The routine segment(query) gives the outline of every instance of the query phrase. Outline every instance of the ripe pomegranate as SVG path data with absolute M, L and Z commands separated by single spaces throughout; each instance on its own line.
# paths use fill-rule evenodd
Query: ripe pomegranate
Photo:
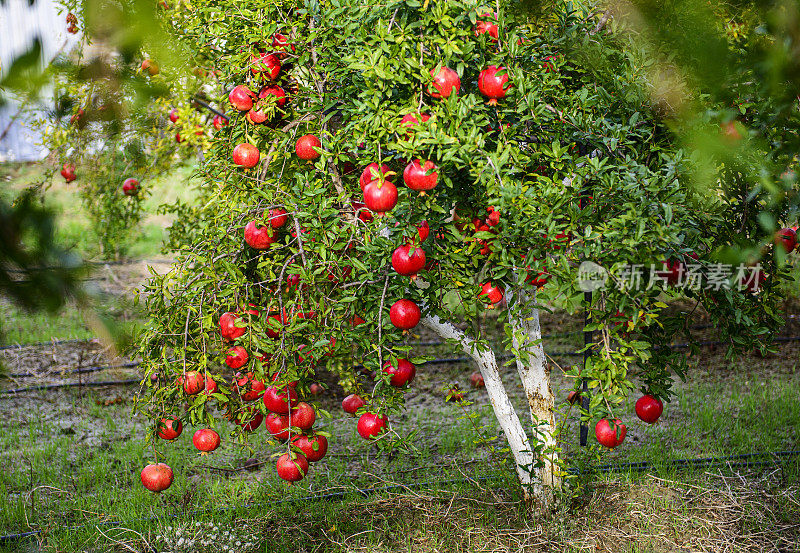
M 247 364 L 249 357 L 247 351 L 241 346 L 235 346 L 228 350 L 225 362 L 231 369 L 238 369 Z
M 255 94 L 245 85 L 239 85 L 234 87 L 229 94 L 229 101 L 238 111 L 249 111 L 253 106 L 253 101 Z
M 787 253 L 791 253 L 795 248 L 797 244 L 797 234 L 795 230 L 787 227 L 780 230 L 776 233 L 775 242 L 781 245 Z
M 575 390 L 571 391 L 570 391 L 567 397 L 567 400 L 570 405 L 574 405 L 581 402 L 582 398 L 581 394 Z
M 488 214 L 485 221 L 488 226 L 491 227 L 497 226 L 500 222 L 500 211 L 495 210 L 494 206 L 490 206 L 486 209 Z
M 163 463 L 146 465 L 140 475 L 141 481 L 145 488 L 156 493 L 163 491 L 169 488 L 173 481 L 173 471 L 169 466 Z
M 506 68 L 501 66 L 490 65 L 479 74 L 478 85 L 480 91 L 485 97 L 489 98 L 487 104 L 492 105 L 496 105 L 498 99 L 505 97 L 510 85 L 506 86 L 509 80 L 509 76 Z
M 321 142 L 315 135 L 311 134 L 303 135 L 297 140 L 295 148 L 296 153 L 299 158 L 305 160 L 313 160 L 319 158 L 321 154 L 316 150 L 321 148 Z
M 274 81 L 278 76 L 281 70 L 281 63 L 276 55 L 267 53 L 258 53 L 252 55 L 250 59 L 250 67 L 251 71 L 254 75 L 261 74 L 264 78 Z
M 597 422 L 595 429 L 596 438 L 601 445 L 612 449 L 621 444 L 624 440 L 626 432 L 626 426 L 618 419 L 614 419 L 613 424 L 606 419 L 602 419 Z
M 655 423 L 661 415 L 663 411 L 663 402 L 651 395 L 644 395 L 638 399 L 635 405 L 635 410 L 638 417 L 643 421 L 649 424 Z
M 282 228 L 286 223 L 288 219 L 288 212 L 281 208 L 274 208 L 269 210 L 269 222 L 271 226 L 275 229 Z
M 255 221 L 251 221 L 245 226 L 244 235 L 245 242 L 252 248 L 258 250 L 265 250 L 270 248 L 272 244 L 277 241 L 276 231 L 270 226 L 261 226 Z
M 343 399 L 342 403 L 342 407 L 344 411 L 350 414 L 354 414 L 365 405 L 364 401 L 359 395 L 355 394 L 350 394 Z
M 170 110 L 169 115 L 169 119 L 172 123 L 176 123 L 178 121 L 179 117 L 179 113 L 177 109 L 178 108 L 174 108 Z
M 292 444 L 300 450 L 309 462 L 316 462 L 320 460 L 326 455 L 328 448 L 328 442 L 326 437 L 321 435 L 316 435 L 311 438 L 304 435 L 300 435 L 292 440 Z
M 184 392 L 188 395 L 193 395 L 201 391 L 205 388 L 205 379 L 204 375 L 197 371 L 190 371 L 178 379 L 182 384 Z
M 221 316 L 219 321 L 220 333 L 223 338 L 230 341 L 235 340 L 245 334 L 247 329 L 245 325 L 243 325 L 244 321 L 242 316 L 233 312 L 226 312 Z
M 430 230 L 429 224 L 428 224 L 427 220 L 423 220 L 417 228 L 419 238 L 420 242 L 424 242 L 428 238 Z
M 60 172 L 61 176 L 65 179 L 66 183 L 69 183 L 76 180 L 75 165 L 71 163 L 64 163 Z
M 207 375 L 205 377 L 205 382 L 203 391 L 201 393 L 208 396 L 212 395 L 218 391 L 218 385 L 211 376 Z
M 316 419 L 316 412 L 312 406 L 305 402 L 300 402 L 292 409 L 289 417 L 292 426 L 299 427 L 302 431 L 310 430 Z
M 387 174 L 391 173 L 390 168 L 385 164 L 379 167 L 377 163 L 370 163 L 361 173 L 359 180 L 359 184 L 362 191 L 364 190 L 367 185 L 372 182 L 385 180 L 390 181 L 392 180 L 392 176 Z
M 159 65 L 154 61 L 149 59 L 145 59 L 141 65 L 141 70 L 148 73 L 149 75 L 153 76 L 157 75 L 160 71 Z
M 232 156 L 233 162 L 237 165 L 247 168 L 251 168 L 258 164 L 260 157 L 260 150 L 255 146 L 248 143 L 240 143 L 233 149 Z
M 403 173 L 404 182 L 410 188 L 414 190 L 421 191 L 431 190 L 437 186 L 438 182 L 438 167 L 430 160 L 423 161 L 418 159 L 413 161 L 407 165 Z
M 324 389 L 320 385 L 316 383 L 312 383 L 309 388 L 309 393 L 314 396 L 317 396 L 323 393 Z
M 267 409 L 275 413 L 282 414 L 288 414 L 290 407 L 294 407 L 298 401 L 298 396 L 294 388 L 290 387 L 286 388 L 282 391 L 275 387 L 268 387 L 263 397 L 263 402 Z
M 182 422 L 177 419 L 162 418 L 159 423 L 157 435 L 164 440 L 173 440 L 180 436 L 182 429 Z
M 432 117 L 428 114 L 412 114 L 414 113 L 403 116 L 400 122 L 400 126 L 406 129 L 404 134 L 410 134 L 412 129 L 416 126 L 428 121 Z
M 365 204 L 356 201 L 352 201 L 351 204 L 355 213 L 357 214 L 358 218 L 364 222 L 369 222 L 373 220 L 373 216 L 371 212 L 367 210 Z
M 474 32 L 475 36 L 478 37 L 483 34 L 487 34 L 491 42 L 497 42 L 499 38 L 499 28 L 497 24 L 489 21 L 477 21 L 476 28 Z
M 221 439 L 218 433 L 211 429 L 201 429 L 196 431 L 193 437 L 193 445 L 200 451 L 205 453 L 213 451 L 219 447 Z
M 429 72 L 433 78 L 433 83 L 428 88 L 428 92 L 431 97 L 438 99 L 443 98 L 447 98 L 452 94 L 458 94 L 461 86 L 460 80 L 457 73 L 453 70 L 447 67 L 441 67 L 437 72 L 434 68 Z
M 267 327 L 266 332 L 268 336 L 273 339 L 279 339 L 284 326 L 287 322 L 285 316 L 278 314 L 270 314 L 267 320 Z
M 416 327 L 420 320 L 421 316 L 421 312 L 416 303 L 411 300 L 406 299 L 402 299 L 395 302 L 390 309 L 390 321 L 397 329 L 406 330 Z
M 239 374 L 235 381 L 235 387 L 244 402 L 254 401 L 261 398 L 265 392 L 266 386 L 262 381 L 255 379 L 253 373 L 249 372 L 243 375 Z
M 383 370 L 386 374 L 391 374 L 390 385 L 397 387 L 402 387 L 412 382 L 416 373 L 416 368 L 408 359 L 398 358 L 396 365 L 392 365 L 388 360 L 384 365 Z
M 309 463 L 304 455 L 292 452 L 282 455 L 278 460 L 276 465 L 277 473 L 280 478 L 289 482 L 294 482 L 302 480 L 309 470 Z
M 364 189 L 364 202 L 367 208 L 375 212 L 381 213 L 389 211 L 397 205 L 398 195 L 398 191 L 394 184 L 388 181 L 372 181 Z
M 215 129 L 218 130 L 228 125 L 228 119 L 220 115 L 215 115 L 212 121 L 212 124 Z
M 463 400 L 465 396 L 465 392 L 459 389 L 458 385 L 453 385 L 448 389 L 446 398 L 447 397 L 446 401 L 455 402 L 459 402 Z
M 253 124 L 262 124 L 268 119 L 269 115 L 268 107 L 265 101 L 261 99 L 256 100 L 252 109 L 246 114 L 245 119 Z
M 283 414 L 283 415 L 275 413 L 268 413 L 265 419 L 265 425 L 272 436 L 276 439 L 281 441 L 285 441 L 289 439 L 291 433 L 290 428 L 290 423 L 288 415 Z
M 425 266 L 426 258 L 424 251 L 418 246 L 415 247 L 409 244 L 406 244 L 395 249 L 392 255 L 392 266 L 398 274 L 406 276 L 415 275 Z
M 134 178 L 129 178 L 124 181 L 122 186 L 123 194 L 127 196 L 136 196 L 139 191 L 139 181 Z
M 357 426 L 357 430 L 360 436 L 365 439 L 374 439 L 385 430 L 388 421 L 387 417 L 372 413 L 363 413 L 359 419 Z
M 184 142 L 183 141 L 183 140 L 181 136 L 180 137 L 180 133 L 176 133 L 175 137 L 175 141 L 178 143 Z
M 278 107 L 282 107 L 286 104 L 287 100 L 286 94 L 285 90 L 281 87 L 276 85 L 267 85 L 262 88 L 259 93 L 259 98 L 264 99 L 270 96 L 274 97 Z
M 492 305 L 495 305 L 503 300 L 503 291 L 502 287 L 498 286 L 494 286 L 491 281 L 484 283 L 481 287 L 481 292 L 477 295 L 480 300 L 484 295 L 487 301 Z
M 485 382 L 483 377 L 480 372 L 473 372 L 470 377 L 470 382 L 473 388 L 481 388 L 485 387 Z
M 246 432 L 252 432 L 259 428 L 264 418 L 263 414 L 256 412 L 252 418 L 248 422 L 240 423 L 242 429 Z

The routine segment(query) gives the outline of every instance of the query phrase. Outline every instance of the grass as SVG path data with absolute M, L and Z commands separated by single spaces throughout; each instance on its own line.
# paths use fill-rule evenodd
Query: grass
M 138 471 L 154 457 L 144 442 L 144 420 L 130 417 L 128 389 L 91 392 L 80 398 L 71 393 L 48 395 L 49 403 L 13 398 L 0 400 L 0 414 L 4 419 L 0 450 L 6 470 L 0 473 L 0 494 L 8 500 L 0 515 L 0 535 L 34 528 L 46 530 L 48 546 L 57 551 L 107 551 L 115 539 L 133 539 L 138 531 L 145 541 L 177 542 L 176 527 L 187 533 L 198 522 L 234 531 L 246 520 L 250 529 L 238 537 L 254 536 L 259 550 L 280 551 L 297 551 L 302 543 L 326 544 L 331 550 L 400 551 L 433 550 L 436 543 L 455 544 L 447 550 L 477 551 L 485 548 L 469 541 L 478 536 L 508 544 L 515 532 L 534 540 L 532 525 L 541 524 L 525 513 L 511 467 L 501 452 L 490 453 L 455 405 L 447 404 L 425 412 L 412 412 L 394 424 L 400 434 L 420 428 L 419 453 L 398 453 L 388 457 L 356 437 L 353 419 L 338 417 L 323 424 L 333 432 L 331 456 L 316 465 L 303 483 L 293 486 L 278 481 L 272 466 L 278 447 L 265 445 L 263 429 L 258 430 L 250 454 L 228 443 L 209 456 L 199 457 L 192 447 L 190 428 L 173 444 L 157 443 L 161 458 L 175 470 L 175 484 L 160 496 L 145 491 L 138 482 Z M 670 459 L 798 448 L 800 380 L 796 374 L 759 375 L 742 369 L 740 379 L 721 379 L 681 390 L 676 401 L 668 406 L 665 421 L 652 427 L 631 421 L 625 445 L 611 452 L 593 450 L 594 462 L 650 461 L 657 464 Z M 605 508 L 599 490 L 614 489 L 647 507 L 648 523 L 633 521 L 627 507 L 605 521 L 608 528 L 650 535 L 653 524 L 664 530 L 656 515 L 662 510 L 691 512 L 675 488 L 690 490 L 708 480 L 707 469 L 683 471 L 664 466 L 648 474 L 620 474 L 596 477 L 578 496 L 560 503 L 562 509 L 548 515 L 547 539 L 565 539 L 581 529 L 574 519 L 587 524 Z M 429 481 L 422 488 L 396 489 L 365 498 L 353 493 L 338 501 L 290 503 L 286 501 L 309 495 Z M 800 480 L 800 459 L 792 459 L 780 471 L 784 487 L 796 486 Z M 421 529 L 426 517 L 443 517 L 449 501 L 461 512 L 458 519 Z M 774 513 L 788 522 L 800 517 L 800 506 L 786 497 Z M 490 433 L 497 432 L 486 405 L 471 406 Z M 249 454 L 266 462 L 257 472 L 237 470 Z M 94 525 L 107 520 L 123 521 L 124 532 L 109 529 L 105 538 Z M 649 545 L 640 539 L 629 551 L 664 551 L 662 541 Z M 334 399 L 322 399 L 323 407 L 337 414 Z M 643 497 L 658 482 L 665 494 Z M 124 403 L 105 406 L 103 401 L 120 396 Z M 224 423 L 219 433 L 225 438 L 232 427 Z M 282 532 L 275 532 L 275 521 L 281 521 Z M 568 438 L 573 456 L 575 439 Z M 505 538 L 497 530 L 507 528 Z M 461 482 L 441 484 L 455 478 Z M 81 529 L 63 529 L 78 524 Z

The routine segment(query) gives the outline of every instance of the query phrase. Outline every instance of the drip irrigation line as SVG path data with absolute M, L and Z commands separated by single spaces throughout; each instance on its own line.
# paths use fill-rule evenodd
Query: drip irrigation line
M 62 388 L 75 387 L 97 387 L 123 385 L 137 384 L 141 382 L 141 379 L 128 379 L 124 380 L 109 381 L 93 382 L 75 382 L 59 384 L 34 386 L 28 387 L 5 390 L 0 390 L 0 395 L 18 394 L 31 391 L 49 390 Z
M 416 489 L 426 487 L 439 487 L 443 485 L 461 483 L 497 480 L 503 479 L 505 475 L 494 475 L 474 478 L 464 478 L 390 485 L 363 489 L 347 490 L 318 495 L 312 495 L 296 498 L 279 500 L 267 503 L 259 503 L 219 508 L 210 508 L 190 511 L 182 514 L 166 514 L 132 519 L 125 521 L 107 521 L 64 527 L 65 531 L 74 531 L 94 526 L 113 527 L 140 522 L 148 522 L 168 518 L 186 518 L 204 514 L 224 512 L 285 504 L 306 503 L 331 500 L 342 500 L 350 496 L 359 495 L 364 498 L 379 493 L 400 489 Z M 567 473 L 578 474 L 629 472 L 642 472 L 654 468 L 675 468 L 679 469 L 710 468 L 739 468 L 761 466 L 774 466 L 783 461 L 800 455 L 800 451 L 784 451 L 743 454 L 721 457 L 714 457 L 679 459 L 662 463 L 636 462 L 601 465 L 582 472 L 578 467 L 568 467 Z M 43 534 L 43 529 L 0 536 L 0 542 L 14 541 Z M 757 460 L 766 457 L 770 459 Z
M 139 367 L 140 362 L 130 362 L 127 363 L 112 365 L 82 367 L 63 371 L 54 371 L 48 374 L 20 373 L 14 373 L 9 376 L 15 378 L 19 378 L 56 375 L 73 374 L 82 374 L 114 369 Z
M 191 101 L 194 102 L 208 110 L 214 113 L 214 114 L 223 118 L 227 121 L 229 121 L 229 117 L 220 111 L 216 109 L 199 97 L 195 95 Z

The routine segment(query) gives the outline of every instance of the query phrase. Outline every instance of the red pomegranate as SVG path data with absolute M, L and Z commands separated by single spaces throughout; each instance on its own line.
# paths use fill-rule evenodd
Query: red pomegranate
M 162 418 L 159 423 L 157 435 L 164 440 L 173 440 L 180 436 L 182 429 L 182 422 L 177 419 Z
M 211 376 L 206 374 L 205 379 L 204 389 L 201 393 L 208 396 L 212 395 L 218 391 L 218 386 L 215 380 Z
M 414 160 L 407 165 L 403 173 L 404 182 L 409 188 L 419 191 L 425 191 L 430 190 L 436 187 L 438 183 L 438 167 L 431 161 Z
M 193 395 L 198 393 L 205 388 L 205 379 L 204 375 L 197 371 L 190 371 L 178 379 L 182 384 L 184 392 L 188 395 Z
M 285 441 L 289 439 L 291 433 L 290 428 L 290 423 L 288 415 L 283 415 L 275 413 L 268 413 L 265 419 L 265 425 L 272 436 L 276 439 L 281 441 Z
M 235 346 L 228 350 L 225 362 L 231 369 L 238 369 L 247 364 L 249 357 L 247 351 L 241 346 Z
M 365 439 L 374 439 L 385 430 L 388 422 L 387 417 L 372 413 L 363 413 L 359 419 L 357 426 L 357 430 L 360 436 Z
M 602 419 L 597 422 L 595 429 L 596 438 L 600 444 L 608 448 L 614 448 L 621 444 L 624 440 L 626 432 L 626 426 L 618 419 L 614 419 L 613 424 L 606 419 Z
M 399 358 L 394 366 L 389 360 L 384 364 L 383 371 L 391 375 L 390 384 L 396 387 L 402 387 L 412 382 L 416 373 L 416 367 L 409 361 L 407 359 Z
M 485 382 L 483 377 L 480 372 L 473 372 L 470 377 L 470 382 L 473 388 L 481 388 L 485 387 Z
M 359 179 L 359 184 L 362 192 L 368 184 L 374 181 L 386 180 L 390 181 L 392 180 L 391 175 L 387 176 L 387 173 L 391 172 L 390 168 L 385 164 L 379 167 L 377 163 L 370 163 L 362 172 Z
M 302 480 L 309 470 L 309 465 L 307 459 L 301 454 L 293 453 L 285 454 L 279 458 L 276 465 L 277 473 L 280 478 L 289 482 L 294 482 Z
M 140 475 L 141 481 L 145 488 L 156 493 L 163 491 L 169 488 L 173 481 L 173 471 L 169 466 L 163 463 L 147 465 L 142 471 Z
M 277 241 L 276 232 L 271 226 L 259 226 L 256 221 L 251 221 L 245 226 L 244 235 L 245 242 L 252 248 L 258 250 L 265 250 L 270 248 L 272 244 Z
M 268 53 L 258 53 L 252 55 L 250 61 L 250 67 L 251 71 L 254 75 L 261 74 L 264 78 L 274 81 L 278 76 L 281 70 L 281 63 L 276 55 Z
M 316 412 L 312 406 L 305 402 L 300 402 L 292 409 L 289 416 L 291 424 L 291 426 L 298 427 L 302 430 L 306 431 L 311 429 L 316 419 Z
M 288 212 L 281 208 L 272 208 L 269 212 L 269 224 L 275 229 L 282 228 L 287 223 L 288 219 Z
M 365 405 L 364 401 L 359 395 L 355 394 L 350 394 L 343 399 L 342 403 L 342 407 L 344 411 L 350 414 L 354 414 Z
M 141 70 L 148 73 L 149 75 L 154 76 L 160 72 L 160 68 L 158 64 L 154 61 L 149 59 L 145 59 L 141 65 Z
M 292 444 L 300 450 L 309 462 L 316 462 L 320 460 L 326 455 L 328 448 L 328 442 L 326 437 L 321 435 L 316 435 L 311 438 L 304 435 L 300 435 L 292 440 Z
M 193 445 L 200 451 L 205 453 L 213 451 L 219 447 L 221 439 L 218 433 L 211 429 L 201 429 L 196 431 L 193 437 Z
M 364 189 L 364 202 L 367 208 L 375 212 L 380 213 L 389 211 L 397 205 L 398 195 L 398 191 L 394 184 L 388 181 L 382 181 L 376 180 L 368 184 Z
M 260 157 L 260 150 L 255 146 L 248 143 L 240 143 L 233 149 L 232 156 L 233 162 L 237 165 L 247 168 L 251 168 L 258 164 Z
M 256 400 L 261 398 L 265 392 L 266 386 L 262 381 L 255 379 L 253 373 L 249 372 L 243 375 L 239 374 L 237 379 L 235 381 L 235 386 L 243 401 L 247 402 Z
M 493 285 L 492 282 L 487 282 L 482 285 L 481 290 L 477 298 L 482 299 L 483 295 L 488 301 L 492 306 L 502 301 L 503 297 L 503 291 L 502 287 Z
M 217 131 L 228 125 L 228 119 L 221 115 L 215 115 L 212 121 L 213 126 Z
M 77 178 L 75 173 L 76 169 L 74 164 L 70 163 L 63 163 L 61 171 L 61 175 L 65 180 L 68 184 L 73 181 Z
M 220 333 L 223 338 L 230 341 L 235 340 L 245 334 L 247 329 L 242 316 L 233 312 L 226 312 L 221 316 L 219 321 Z
M 509 80 L 509 76 L 506 67 L 491 65 L 479 73 L 478 86 L 481 93 L 489 99 L 487 103 L 490 105 L 496 105 L 498 99 L 505 97 L 510 85 L 506 86 Z
M 244 423 L 240 423 L 241 427 L 246 432 L 252 432 L 259 428 L 264 418 L 263 414 L 257 411 L 249 421 Z
M 429 120 L 431 116 L 428 114 L 415 114 L 411 113 L 403 116 L 400 122 L 400 126 L 406 129 L 404 134 L 409 134 L 412 132 L 413 128 Z
M 406 330 L 416 327 L 420 320 L 421 316 L 421 312 L 416 303 L 411 300 L 406 299 L 402 299 L 395 302 L 390 309 L 390 321 L 397 329 Z
M 183 141 L 183 140 L 181 136 L 180 137 L 180 133 L 176 133 L 175 137 L 175 141 L 178 143 L 184 142 Z
M 298 396 L 296 391 L 291 387 L 285 388 L 282 392 L 276 387 L 268 387 L 263 397 L 263 402 L 267 409 L 275 413 L 282 414 L 288 414 L 290 407 L 294 407 L 298 401 Z
M 267 327 L 266 332 L 268 336 L 273 339 L 279 339 L 284 326 L 287 322 L 285 315 L 281 316 L 282 315 L 276 313 L 268 316 L 267 322 Z
M 179 118 L 179 114 L 178 109 L 174 108 L 170 110 L 169 115 L 169 119 L 172 123 L 176 123 Z
M 256 100 L 252 109 L 245 116 L 246 120 L 253 124 L 263 124 L 269 117 L 269 111 L 267 103 L 262 99 Z
M 414 275 L 420 271 L 425 266 L 426 258 L 424 251 L 418 246 L 414 246 L 410 244 L 406 244 L 395 249 L 392 255 L 392 266 L 398 274 L 406 276 Z
M 795 230 L 787 227 L 780 230 L 776 233 L 775 242 L 781 245 L 787 253 L 791 253 L 795 248 L 797 244 L 797 234 Z
M 635 410 L 638 417 L 643 421 L 649 424 L 655 423 L 659 418 L 663 412 L 663 405 L 662 401 L 649 394 L 643 396 L 638 399 L 635 405 Z
M 134 178 L 129 178 L 124 181 L 122 186 L 123 194 L 127 196 L 136 196 L 139 191 L 139 181 Z
M 483 34 L 488 35 L 490 42 L 497 42 L 499 38 L 499 28 L 497 24 L 489 21 L 477 21 L 476 28 L 474 33 L 476 37 L 478 37 Z
M 431 97 L 439 99 L 442 98 L 447 98 L 452 94 L 459 94 L 461 84 L 457 73 L 453 70 L 447 67 L 442 67 L 437 71 L 433 69 L 429 72 L 433 78 L 433 82 L 428 88 L 428 92 Z
M 253 101 L 255 94 L 245 85 L 239 85 L 234 87 L 229 94 L 229 101 L 238 111 L 249 111 L 253 106 Z
M 281 87 L 277 85 L 267 85 L 262 88 L 259 92 L 258 98 L 265 99 L 270 96 L 274 97 L 278 107 L 282 107 L 286 104 L 287 100 L 286 94 L 285 90 Z
M 321 154 L 316 150 L 321 149 L 321 142 L 315 135 L 311 134 L 303 135 L 297 140 L 295 148 L 296 153 L 299 158 L 305 160 L 314 160 L 320 157 Z

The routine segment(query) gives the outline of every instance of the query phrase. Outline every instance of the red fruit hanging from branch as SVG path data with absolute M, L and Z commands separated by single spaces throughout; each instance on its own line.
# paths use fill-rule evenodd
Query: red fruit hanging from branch
M 194 447 L 203 453 L 207 453 L 215 450 L 219 447 L 221 440 L 219 434 L 215 431 L 211 429 L 200 429 L 195 432 L 192 439 Z
M 649 424 L 655 423 L 660 417 L 663 411 L 663 403 L 658 399 L 651 395 L 644 395 L 638 399 L 635 405 L 635 410 L 638 417 L 643 421 Z
M 225 360 L 226 365 L 232 369 L 238 369 L 246 365 L 249 359 L 249 356 L 246 350 L 241 346 L 235 346 L 228 350 Z
M 414 275 L 424 268 L 426 261 L 426 257 L 424 251 L 418 246 L 414 246 L 410 244 L 406 244 L 395 249 L 392 256 L 392 266 L 397 273 L 401 275 L 408 276 Z
M 261 226 L 255 221 L 251 221 L 245 226 L 244 233 L 244 238 L 246 243 L 252 248 L 258 250 L 265 250 L 270 248 L 272 244 L 276 242 L 277 231 L 270 226 Z
M 416 373 L 416 366 L 406 359 L 398 358 L 394 364 L 389 361 L 384 364 L 383 371 L 388 374 L 392 375 L 390 381 L 391 386 L 402 387 L 412 382 Z
M 429 72 L 433 78 L 433 82 L 429 85 L 428 90 L 430 96 L 437 99 L 446 98 L 454 94 L 457 95 L 460 91 L 461 83 L 457 73 L 453 70 L 447 67 L 441 67 L 438 71 L 434 68 Z
M 479 73 L 478 86 L 481 93 L 489 99 L 487 103 L 490 105 L 496 105 L 499 99 L 504 98 L 511 85 L 508 85 L 509 77 L 506 67 L 491 65 Z
M 626 432 L 626 426 L 618 419 L 614 419 L 613 423 L 606 419 L 602 419 L 597 422 L 595 429 L 596 438 L 599 443 L 604 446 L 612 449 L 621 444 L 624 440 Z
M 232 156 L 233 162 L 237 165 L 242 167 L 249 168 L 255 167 L 258 163 L 260 158 L 260 150 L 255 146 L 248 143 L 240 143 L 233 149 Z
M 413 161 L 407 165 L 403 173 L 404 182 L 410 188 L 414 190 L 421 191 L 431 190 L 437 186 L 438 182 L 438 167 L 430 160 L 423 161 L 418 159 Z
M 142 483 L 146 489 L 157 493 L 165 490 L 169 488 L 173 481 L 173 471 L 169 466 L 163 463 L 147 465 L 141 472 L 140 477 Z
M 390 322 L 397 328 L 403 330 L 408 330 L 417 326 L 421 318 L 421 312 L 416 303 L 411 300 L 406 299 L 402 299 L 395 302 L 390 309 Z
M 246 85 L 238 85 L 232 89 L 228 96 L 229 100 L 233 107 L 240 111 L 249 111 L 253 106 L 253 102 L 255 95 Z
M 359 419 L 357 426 L 357 430 L 360 436 L 365 439 L 374 439 L 383 432 L 386 428 L 388 420 L 387 417 L 372 413 L 363 413 Z
M 294 482 L 302 480 L 309 470 L 309 463 L 304 455 L 292 452 L 285 454 L 279 458 L 276 465 L 277 473 L 280 478 L 289 482 Z
M 295 148 L 296 153 L 299 158 L 305 160 L 314 160 L 320 157 L 321 142 L 315 135 L 311 134 L 303 135 L 297 140 Z
M 364 189 L 364 203 L 368 209 L 377 213 L 381 213 L 389 211 L 394 208 L 397 203 L 398 197 L 398 192 L 396 187 L 390 181 L 381 181 L 377 180 L 369 183 Z
M 360 176 L 359 183 L 362 192 L 368 184 L 377 181 L 385 180 L 392 181 L 391 169 L 385 164 L 379 167 L 378 163 L 372 163 L 365 167 Z

